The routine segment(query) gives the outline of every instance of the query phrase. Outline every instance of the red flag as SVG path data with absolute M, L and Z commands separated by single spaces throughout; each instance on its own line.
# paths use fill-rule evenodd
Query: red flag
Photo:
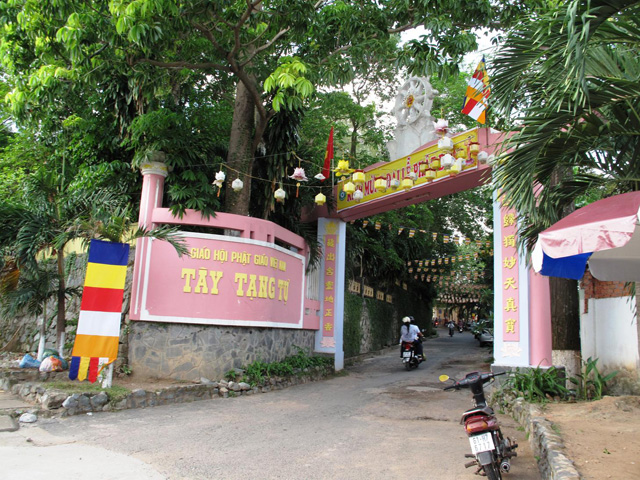
M 325 157 L 324 165 L 322 170 L 322 174 L 325 178 L 329 178 L 330 172 L 331 163 L 334 155 L 333 138 L 334 129 L 332 125 L 328 141 Z

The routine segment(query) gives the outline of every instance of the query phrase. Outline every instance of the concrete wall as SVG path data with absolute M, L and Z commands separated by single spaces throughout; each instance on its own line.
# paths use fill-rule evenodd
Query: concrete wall
M 640 360 L 637 312 L 637 296 L 629 295 L 628 287 L 619 282 L 601 282 L 588 275 L 583 280 L 580 291 L 582 360 L 586 361 L 589 357 L 598 358 L 597 369 L 604 374 L 617 370 L 618 374 L 612 382 L 612 390 L 616 393 L 627 393 L 640 394 Z

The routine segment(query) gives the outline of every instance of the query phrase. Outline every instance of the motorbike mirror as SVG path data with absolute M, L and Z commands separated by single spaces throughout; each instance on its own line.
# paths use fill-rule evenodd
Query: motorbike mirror
M 444 374 L 439 376 L 439 380 L 442 382 L 444 382 L 448 381 L 450 377 L 447 375 Z

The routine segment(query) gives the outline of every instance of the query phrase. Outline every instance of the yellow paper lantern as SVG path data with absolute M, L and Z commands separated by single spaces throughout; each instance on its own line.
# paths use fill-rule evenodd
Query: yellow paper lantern
M 347 194 L 352 194 L 355 192 L 356 188 L 355 184 L 350 181 L 343 185 L 343 191 Z
M 441 162 L 440 157 L 437 157 L 435 156 L 431 158 L 430 163 L 430 167 L 433 169 L 438 170 L 441 166 Z
M 315 202 L 316 204 L 321 206 L 325 204 L 326 202 L 326 197 L 324 194 L 320 193 L 318 193 L 315 197 Z
M 455 160 L 455 161 L 451 167 L 450 172 L 451 176 L 455 176 L 461 172 L 462 170 L 462 160 L 459 158 Z
M 419 163 L 419 168 L 421 172 L 426 172 L 429 167 L 429 163 L 426 161 Z
M 401 183 L 401 187 L 405 190 L 408 190 L 412 188 L 414 184 L 413 180 L 412 179 L 407 177 L 408 178 L 404 178 Z
M 366 178 L 365 173 L 361 170 L 355 170 L 355 171 L 352 176 L 352 180 L 353 182 L 356 186 L 363 185 L 365 182 Z
M 466 159 L 467 157 L 466 149 L 462 148 L 456 151 L 456 158 L 461 159 Z
M 387 180 L 383 177 L 378 177 L 375 181 L 374 185 L 376 190 L 382 192 L 386 192 L 387 186 Z
M 469 150 L 470 156 L 474 157 L 473 158 L 477 157 L 477 156 L 480 151 L 480 144 L 476 142 L 474 142 L 469 145 Z
M 426 172 L 426 178 L 427 182 L 430 182 L 436 179 L 436 171 L 432 169 L 428 169 Z

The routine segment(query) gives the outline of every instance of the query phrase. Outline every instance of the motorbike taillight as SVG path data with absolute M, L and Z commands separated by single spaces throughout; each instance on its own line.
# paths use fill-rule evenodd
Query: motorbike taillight
M 465 423 L 465 428 L 468 434 L 472 434 L 495 429 L 497 426 L 497 421 L 495 418 L 487 416 L 476 416 L 468 419 Z

